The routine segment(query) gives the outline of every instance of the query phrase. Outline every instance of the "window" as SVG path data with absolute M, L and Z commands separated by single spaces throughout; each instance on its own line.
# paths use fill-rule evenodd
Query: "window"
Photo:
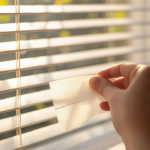
M 121 62 L 131 61 L 148 64 L 149 31 L 148 16 L 149 1 L 146 3 L 141 0 L 137 1 L 133 0 L 129 3 L 125 0 L 25 0 L 16 0 L 16 7 L 14 0 L 1 0 L 0 3 L 0 119 L 0 149 L 6 150 L 23 148 L 24 149 L 37 149 L 40 147 L 50 149 L 56 149 L 60 147 L 63 149 L 77 149 L 86 145 L 102 136 L 99 144 L 103 145 L 105 149 L 121 142 L 114 130 L 108 113 L 88 121 L 77 128 L 65 134 L 61 134 L 53 105 L 48 83 L 53 80 L 75 76 L 91 74 L 95 74 L 96 72 Z M 111 142 L 113 137 L 116 137 L 116 142 Z M 104 139 L 108 140 L 108 144 L 104 144 Z M 66 143 L 74 143 L 70 141 L 77 141 L 72 145 Z M 18 17 L 21 20 L 14 20 Z M 92 149 L 93 145 L 88 146 Z M 84 134 L 89 135 L 83 137 Z

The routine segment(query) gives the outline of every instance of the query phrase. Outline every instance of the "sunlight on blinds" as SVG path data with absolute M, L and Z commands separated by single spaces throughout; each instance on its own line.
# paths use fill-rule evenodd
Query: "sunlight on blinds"
M 49 82 L 70 77 L 94 74 L 98 71 L 105 69 L 113 65 L 127 61 L 141 63 L 145 63 L 146 59 L 149 55 L 150 39 L 149 24 L 150 20 L 143 18 L 143 10 L 148 10 L 149 5 L 145 6 L 140 3 L 131 4 L 125 0 L 36 0 L 0 0 L 0 149 L 5 150 L 22 149 L 27 150 L 36 149 L 34 150 L 45 149 L 74 149 L 78 150 L 78 146 L 85 146 L 96 139 L 100 139 L 99 143 L 101 148 L 106 149 L 122 141 L 115 132 L 110 119 L 110 114 L 106 114 L 97 117 L 86 122 L 69 132 L 62 134 L 57 120 L 50 89 Z M 147 31 L 143 33 L 143 26 L 147 26 Z M 92 144 L 89 150 L 94 149 Z M 147 40 L 147 45 L 142 41 Z M 108 141 L 106 145 L 103 139 Z

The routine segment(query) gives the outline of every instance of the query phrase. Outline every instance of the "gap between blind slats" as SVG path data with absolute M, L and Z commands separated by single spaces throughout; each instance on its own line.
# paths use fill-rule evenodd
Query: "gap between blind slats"
M 34 58 L 30 58 L 22 59 L 20 60 L 21 68 L 20 68 L 21 70 L 39 68 L 46 67 L 61 64 L 74 62 L 81 61 L 98 58 L 114 56 L 122 55 L 126 54 L 130 54 L 135 52 L 139 52 L 143 50 L 142 48 L 136 49 L 131 48 L 133 47 L 129 47 L 125 46 L 127 47 L 116 47 L 101 49 L 96 49 L 84 51 L 68 53 L 66 54 L 60 54 L 48 56 L 43 56 Z M 11 60 L 13 61 L 0 62 L 0 67 L 1 65 L 0 72 L 2 73 L 6 72 L 15 71 L 16 69 L 15 60 Z
M 20 14 L 23 15 L 41 14 L 64 13 L 74 13 L 95 12 L 99 12 L 116 11 L 126 11 L 139 9 L 143 9 L 144 8 L 140 8 L 132 7 L 128 5 L 109 5 L 103 4 L 105 5 L 97 4 L 79 4 L 81 5 L 75 4 L 77 5 L 20 5 Z M 13 6 L 0 6 L 0 15 L 15 15 L 15 6 L 11 5 Z
M 24 147 L 43 141 L 52 138 L 61 134 L 62 134 L 59 124 L 55 124 L 45 127 L 32 131 L 22 134 L 23 147 Z M 103 114 L 85 122 L 79 126 L 75 128 L 75 132 L 83 128 L 92 126 L 101 122 L 106 121 L 110 119 L 110 113 L 105 113 Z M 16 137 L 13 137 L 0 141 L 0 147 L 4 149 L 2 150 L 15 149 L 19 148 L 20 147 L 16 145 Z M 99 130 L 99 134 L 105 134 L 104 130 L 102 128 L 101 133 Z M 107 132 L 111 131 L 113 129 L 111 126 Z M 103 126 L 99 126 L 100 128 Z M 8 143 L 10 144 L 5 144 Z
M 18 32 L 38 32 L 42 31 L 57 30 L 71 29 L 86 28 L 95 27 L 110 26 L 127 25 L 135 24 L 139 24 L 143 23 L 141 19 L 141 21 L 139 20 L 121 19 L 79 19 L 77 20 L 69 20 L 57 21 L 39 22 L 28 22 L 20 23 L 20 31 Z M 14 23 L 10 23 L 8 24 L 1 24 L 0 27 L 0 34 L 11 33 L 15 33 L 19 31 L 16 31 L 16 27 Z M 146 23 L 149 23 L 150 21 L 146 21 Z
M 83 75 L 94 74 L 98 71 L 105 69 L 109 67 L 117 64 L 120 63 L 127 61 L 130 61 L 128 60 L 124 60 L 122 61 L 118 61 L 110 63 L 105 64 L 95 65 L 84 67 L 83 67 L 72 69 L 65 70 L 48 73 L 45 73 L 34 75 L 27 76 L 23 77 L 21 77 L 21 88 L 24 88 L 37 86 L 47 84 L 51 81 L 57 80 L 70 77 L 78 76 Z M 12 91 L 17 89 L 16 78 L 12 79 L 4 80 L 0 81 L 0 92 L 5 92 Z
M 54 107 L 50 107 L 46 108 L 30 112 L 26 113 L 21 115 L 21 128 L 22 128 L 33 125 L 39 123 L 50 120 L 57 117 L 56 116 L 56 115 Z M 14 117 L 10 117 L 5 119 L 0 120 L 0 134 L 1 134 L 14 130 L 18 128 L 17 123 L 17 118 L 16 116 L 12 116 Z
M 134 38 L 139 38 L 143 36 L 144 35 L 133 35 L 129 33 L 125 32 L 121 33 L 116 33 L 98 34 L 92 34 L 73 36 L 66 37 L 60 38 L 61 37 L 46 39 L 38 39 L 34 40 L 20 41 L 21 48 L 21 51 L 35 50 L 46 49 L 58 47 L 67 46 L 71 46 L 83 44 L 88 44 L 100 42 L 105 42 L 119 40 L 128 40 Z M 17 51 L 15 42 L 6 42 L 4 43 L 0 43 L 0 53 L 14 52 Z
M 37 92 L 27 94 L 23 95 L 21 95 L 21 108 L 29 107 L 35 105 L 42 103 L 50 102 L 52 101 L 52 97 L 50 91 L 50 89 L 46 90 L 45 90 Z M 8 98 L 0 100 L 0 113 L 2 113 L 14 110 L 17 108 L 16 103 L 16 97 L 10 97 L 12 98 Z

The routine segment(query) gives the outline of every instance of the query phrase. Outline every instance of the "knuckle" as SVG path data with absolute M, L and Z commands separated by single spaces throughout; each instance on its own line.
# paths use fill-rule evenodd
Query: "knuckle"
M 143 68 L 143 73 L 146 74 L 150 75 L 150 66 L 145 66 L 141 67 Z

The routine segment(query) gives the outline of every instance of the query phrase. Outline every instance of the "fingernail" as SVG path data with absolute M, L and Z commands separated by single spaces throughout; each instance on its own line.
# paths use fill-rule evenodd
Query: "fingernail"
M 94 78 L 91 78 L 89 84 L 90 82 L 90 86 L 94 89 L 98 89 L 97 88 L 99 85 L 99 81 L 96 77 L 92 77 Z

